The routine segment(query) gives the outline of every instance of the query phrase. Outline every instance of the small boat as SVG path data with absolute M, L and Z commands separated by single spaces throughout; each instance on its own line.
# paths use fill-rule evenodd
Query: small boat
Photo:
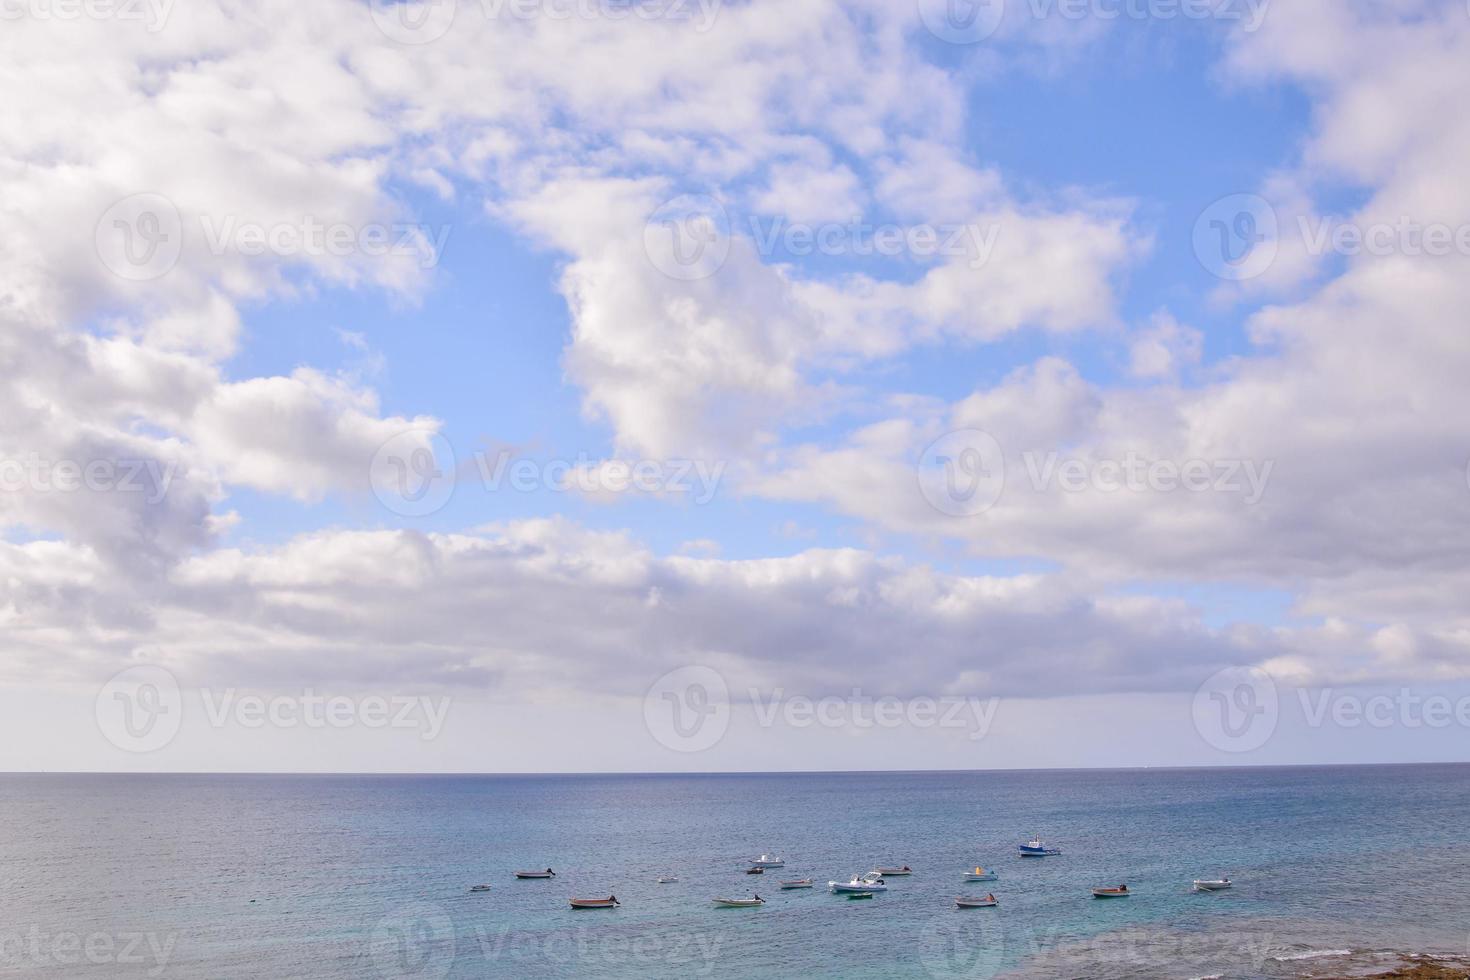
M 854 900 L 871 899 L 875 896 L 873 891 L 849 892 L 846 896 L 848 900 Z
M 887 886 L 880 877 L 875 877 L 870 874 L 859 877 L 855 876 L 849 882 L 829 881 L 829 890 L 833 893 L 848 893 L 868 891 L 887 891 Z
M 673 883 L 677 883 L 680 879 L 676 876 L 661 876 L 657 878 L 656 883 L 662 884 Z
M 999 903 L 997 899 L 992 895 L 988 895 L 984 897 L 957 896 L 954 902 L 958 908 L 982 908 L 997 907 Z
M 906 865 L 901 867 L 880 867 L 875 869 L 870 873 L 882 876 L 907 876 L 912 874 L 912 869 Z
M 1126 885 L 1121 885 L 1114 888 L 1095 888 L 1091 889 L 1092 895 L 1096 898 L 1116 898 L 1127 897 L 1131 894 Z
M 964 880 L 968 882 L 977 882 L 998 880 L 998 875 L 981 867 L 977 866 L 974 870 L 965 874 Z
M 783 858 L 766 854 L 762 854 L 759 858 L 751 862 L 752 866 L 764 868 L 775 868 L 784 867 L 785 863 Z
M 783 881 L 780 884 L 781 889 L 785 890 L 813 888 L 813 880 L 809 879 L 803 879 Z
M 570 904 L 573 909 L 609 909 L 621 905 L 614 895 L 606 898 L 570 898 Z
M 1039 835 L 1034 835 L 1030 842 L 1019 845 L 1020 857 L 1039 857 L 1057 855 L 1061 854 L 1060 849 L 1047 847 L 1042 840 Z
M 763 874 L 765 870 L 763 867 L 757 866 L 752 866 L 745 871 L 746 875 L 756 875 Z
M 1193 880 L 1193 887 L 1195 891 L 1217 891 L 1231 888 L 1232 883 L 1228 877 L 1214 880 Z
M 477 884 L 470 887 L 469 892 L 474 893 L 488 892 L 491 890 L 491 886 L 487 884 Z
M 757 895 L 749 899 L 734 899 L 717 897 L 713 899 L 715 904 L 723 907 L 740 908 L 757 907 L 764 904 L 764 900 Z
M 547 879 L 555 877 L 555 873 L 552 869 L 548 868 L 543 871 L 515 871 L 514 876 L 518 879 Z

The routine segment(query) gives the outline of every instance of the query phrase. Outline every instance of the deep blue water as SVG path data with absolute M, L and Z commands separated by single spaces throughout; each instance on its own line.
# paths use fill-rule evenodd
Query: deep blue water
M 1464 953 L 1470 921 L 1470 846 L 1467 842 L 1470 765 L 1241 770 L 852 774 L 487 777 L 3 775 L 0 787 L 0 975 L 131 977 L 913 977 L 917 978 L 1289 976 L 1316 960 L 1283 959 L 1316 951 L 1380 949 Z M 780 892 L 780 877 L 843 878 L 879 864 L 910 864 L 916 872 L 870 902 L 850 902 L 825 891 Z M 1056 858 L 1022 860 L 1014 846 L 1035 830 L 1065 852 Z M 710 897 L 753 890 L 770 900 L 762 909 L 716 909 Z M 952 897 L 980 887 L 1003 900 L 999 909 L 957 911 Z M 787 857 L 785 871 L 748 878 L 743 864 L 766 849 Z M 616 911 L 571 912 L 567 897 L 613 894 L 623 903 Z M 1189 880 L 1224 873 L 1238 883 L 1229 894 L 1193 894 Z M 1127 900 L 1093 901 L 1087 888 L 1124 881 L 1135 894 Z M 959 876 L 976 862 L 999 870 L 999 882 L 967 887 Z M 556 868 L 552 881 L 514 881 L 513 869 Z M 661 873 L 678 874 L 679 884 L 656 885 Z M 469 884 L 492 884 L 489 894 L 468 894 Z

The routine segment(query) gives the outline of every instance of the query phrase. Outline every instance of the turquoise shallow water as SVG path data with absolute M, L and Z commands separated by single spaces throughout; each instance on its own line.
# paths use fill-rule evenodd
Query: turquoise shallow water
M 132 977 L 916 977 L 1290 977 L 1321 952 L 1385 949 L 1464 953 L 1470 921 L 1469 765 L 1256 770 L 660 776 L 420 777 L 0 775 L 0 975 Z M 780 877 L 843 878 L 879 864 L 910 864 L 916 872 L 870 902 L 850 902 L 825 891 L 780 892 Z M 1065 851 L 1060 857 L 1021 860 L 1014 846 L 1034 830 Z M 614 893 L 624 904 L 612 912 L 572 912 L 567 897 Z M 709 898 L 755 890 L 770 901 L 760 910 L 716 909 Z M 743 864 L 766 849 L 787 857 L 786 871 L 746 877 Z M 997 893 L 1000 909 L 956 911 L 953 896 L 978 889 Z M 1238 882 L 1229 894 L 1194 895 L 1188 881 L 1223 872 Z M 976 862 L 999 870 L 998 882 L 966 887 L 959 876 Z M 1135 894 L 1127 900 L 1095 901 L 1087 888 L 1124 881 Z M 560 874 L 552 881 L 514 881 L 514 868 L 549 866 Z M 660 873 L 678 874 L 679 884 L 656 885 Z M 488 895 L 467 893 L 479 881 L 493 886 Z

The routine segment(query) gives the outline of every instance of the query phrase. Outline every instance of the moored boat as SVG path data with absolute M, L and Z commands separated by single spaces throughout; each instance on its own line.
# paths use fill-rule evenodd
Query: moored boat
M 767 868 L 775 868 L 784 867 L 785 863 L 783 858 L 766 854 L 762 854 L 759 858 L 751 862 L 752 866 Z
M 998 875 L 992 871 L 988 871 L 982 867 L 976 866 L 974 870 L 965 874 L 964 880 L 968 882 L 977 882 L 998 880 Z
M 737 908 L 756 907 L 764 904 L 764 900 L 755 894 L 751 899 L 734 899 L 717 897 L 713 899 L 714 903 L 719 906 Z
M 614 895 L 606 898 L 570 898 L 570 904 L 573 909 L 609 909 L 621 905 Z
M 906 865 L 901 867 L 876 867 L 872 873 L 882 876 L 907 876 L 912 874 L 912 869 Z
M 469 890 L 472 893 L 476 893 L 487 892 L 491 890 L 490 884 L 478 884 L 476 885 L 472 885 Z
M 555 873 L 550 867 L 542 871 L 515 871 L 514 876 L 518 879 L 547 879 L 555 877 Z
M 676 876 L 661 876 L 657 878 L 656 883 L 662 884 L 673 883 L 677 883 L 680 879 Z
M 1030 841 L 1019 845 L 1019 852 L 1021 857 L 1037 857 L 1057 855 L 1061 853 L 1060 849 L 1047 847 L 1039 835 L 1035 835 Z
M 955 903 L 958 908 L 979 908 L 996 907 L 999 903 L 993 894 L 984 897 L 962 896 L 956 896 Z
M 757 866 L 752 866 L 745 871 L 746 875 L 754 875 L 763 874 L 765 870 L 763 867 Z
M 809 879 L 802 879 L 783 881 L 780 884 L 781 889 L 785 890 L 813 888 L 813 880 Z
M 1231 888 L 1232 883 L 1228 877 L 1222 877 L 1221 879 L 1209 880 L 1193 880 L 1193 887 L 1195 891 L 1217 891 Z
M 1092 895 L 1096 898 L 1116 898 L 1127 897 L 1131 894 L 1125 884 L 1112 888 L 1095 888 L 1091 889 Z
M 855 876 L 847 882 L 829 881 L 829 890 L 833 893 L 847 893 L 867 891 L 887 891 L 887 886 L 881 877 L 874 877 L 870 874 L 859 877 Z
M 869 891 L 853 892 L 845 894 L 848 900 L 855 900 L 872 899 L 874 896 L 874 892 L 870 890 Z

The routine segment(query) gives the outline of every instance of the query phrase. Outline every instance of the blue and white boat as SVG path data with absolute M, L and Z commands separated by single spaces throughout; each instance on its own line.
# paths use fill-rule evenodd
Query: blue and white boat
M 1039 857 L 1057 855 L 1061 854 L 1060 849 L 1047 847 L 1038 834 L 1028 842 L 1019 845 L 1019 852 L 1021 857 Z

